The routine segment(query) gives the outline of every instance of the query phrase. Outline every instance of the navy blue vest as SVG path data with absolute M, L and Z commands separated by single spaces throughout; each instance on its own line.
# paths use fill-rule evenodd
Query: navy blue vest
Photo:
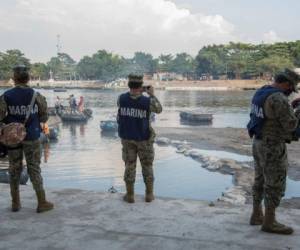
M 129 92 L 124 94 L 120 95 L 119 99 L 118 122 L 119 128 L 118 126 L 119 137 L 123 139 L 139 141 L 149 140 L 150 136 L 149 118 L 150 112 L 150 98 L 143 95 L 136 99 L 131 98 Z
M 265 119 L 264 106 L 265 100 L 266 102 L 267 97 L 274 93 L 278 92 L 282 92 L 283 93 L 280 89 L 276 88 L 273 87 L 269 85 L 266 85 L 261 88 L 257 90 L 252 100 L 251 106 L 250 119 L 250 120 L 247 126 L 248 131 L 249 135 L 251 138 L 255 135 L 256 138 L 260 139 L 262 135 L 261 134 L 261 133 Z
M 29 107 L 34 92 L 35 91 L 31 88 L 16 87 L 9 90 L 4 93 L 4 98 L 7 105 L 7 115 L 4 121 L 7 124 L 15 122 L 22 123 L 25 121 L 26 113 Z M 38 114 L 38 105 L 35 103 L 32 108 L 30 116 L 25 126 L 27 134 L 24 140 L 35 140 L 39 139 L 41 130 L 40 125 Z

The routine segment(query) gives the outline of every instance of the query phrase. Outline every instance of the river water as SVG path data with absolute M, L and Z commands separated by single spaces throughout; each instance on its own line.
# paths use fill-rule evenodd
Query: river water
M 115 117 L 117 111 L 116 104 L 117 98 L 121 91 L 117 90 L 82 90 L 74 89 L 62 93 L 58 93 L 51 90 L 38 90 L 47 97 L 48 105 L 53 107 L 56 96 L 66 99 L 70 94 L 74 94 L 78 100 L 80 95 L 85 97 L 85 105 L 93 110 L 93 118 L 85 124 L 59 124 L 60 136 L 58 142 L 43 146 L 42 170 L 46 187 L 56 188 L 75 188 L 102 191 L 106 191 L 113 186 L 119 192 L 125 192 L 123 179 L 124 167 L 121 157 L 121 146 L 118 137 L 113 134 L 102 134 L 99 127 L 100 121 Z M 209 200 L 215 200 L 227 189 L 233 185 L 231 176 L 209 171 L 201 167 L 200 163 L 182 155 L 176 153 L 176 149 L 172 147 L 160 147 L 155 144 L 156 156 L 154 164 L 155 176 L 155 192 L 157 196 Z M 164 110 L 162 114 L 156 116 L 153 127 L 194 127 L 181 123 L 179 116 L 179 111 L 186 110 L 199 110 L 205 113 L 211 113 L 215 115 L 211 127 L 234 127 L 238 128 L 245 127 L 248 120 L 249 106 L 253 91 L 220 91 L 214 92 L 204 91 L 156 91 L 156 95 L 162 103 Z M 249 157 L 238 156 L 225 152 L 207 151 L 203 154 L 220 156 L 245 161 L 249 160 Z M 140 165 L 138 163 L 136 185 L 136 193 L 144 194 L 144 186 L 142 178 Z M 288 182 L 288 196 L 295 196 L 300 188 L 297 182 Z

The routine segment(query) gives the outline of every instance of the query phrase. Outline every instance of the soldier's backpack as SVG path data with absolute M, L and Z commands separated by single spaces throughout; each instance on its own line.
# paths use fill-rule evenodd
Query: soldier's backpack
M 31 111 L 35 102 L 36 96 L 36 92 L 34 92 L 33 95 L 32 99 L 29 106 L 28 110 L 27 110 L 25 119 L 23 123 L 20 123 L 16 122 L 7 124 L 0 128 L 0 142 L 5 145 L 8 146 L 15 146 L 22 142 L 25 139 L 26 135 L 26 128 L 25 126 L 30 116 Z

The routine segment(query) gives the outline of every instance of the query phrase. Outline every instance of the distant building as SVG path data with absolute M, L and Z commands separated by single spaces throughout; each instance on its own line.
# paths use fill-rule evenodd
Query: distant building
M 173 72 L 157 72 L 153 74 L 153 80 L 160 81 L 168 81 L 177 80 L 182 81 L 187 79 L 181 74 L 180 74 Z
M 153 78 L 153 74 L 149 73 L 145 73 L 144 76 L 144 80 L 152 80 Z

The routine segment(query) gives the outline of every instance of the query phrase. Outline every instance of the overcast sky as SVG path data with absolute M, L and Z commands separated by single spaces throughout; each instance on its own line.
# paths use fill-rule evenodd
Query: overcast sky
M 217 44 L 232 41 L 272 43 L 278 41 L 300 40 L 300 0 L 294 0 L 194 0 L 47 0 L 0 0 L 0 51 L 17 48 L 21 50 L 33 61 L 48 61 L 50 57 L 55 55 L 57 34 L 61 36 L 62 51 L 68 53 L 77 60 L 84 55 L 91 55 L 99 49 L 103 49 L 129 57 L 136 51 L 142 51 L 149 52 L 156 56 L 162 53 L 172 53 L 187 52 L 195 56 L 201 47 L 208 44 Z

